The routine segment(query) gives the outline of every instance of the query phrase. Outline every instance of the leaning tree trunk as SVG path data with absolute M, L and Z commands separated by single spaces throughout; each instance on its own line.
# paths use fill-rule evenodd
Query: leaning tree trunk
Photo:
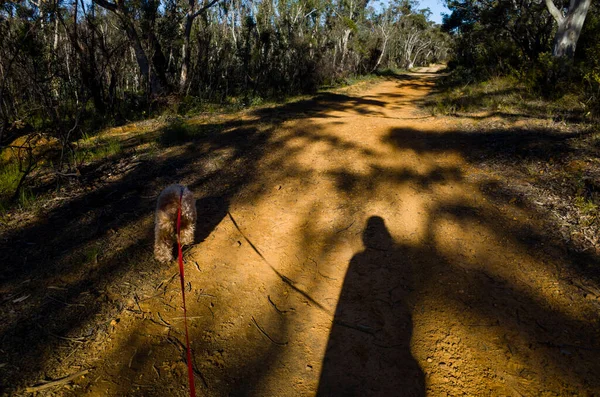
M 343 33 L 343 35 L 341 39 L 341 50 L 342 54 L 341 55 L 340 68 L 344 73 L 345 69 L 345 62 L 348 51 L 348 44 L 350 33 L 353 31 L 350 29 L 345 29 Z
M 144 49 L 140 38 L 133 23 L 132 19 L 127 8 L 125 7 L 124 2 L 120 1 L 113 3 L 107 0 L 92 0 L 97 4 L 106 9 L 113 12 L 120 20 L 132 47 L 136 58 L 142 79 L 142 85 L 146 91 L 148 83 L 150 87 L 149 91 L 152 96 L 164 93 L 164 88 L 154 72 L 152 74 L 150 67 L 152 66 L 148 57 Z
M 379 66 L 385 54 L 387 44 L 389 37 L 389 36 L 385 31 L 383 27 L 384 26 L 379 26 L 381 30 L 383 38 L 384 38 L 382 47 L 380 55 L 375 65 L 371 71 L 372 72 L 374 72 Z
M 190 45 L 190 39 L 193 22 L 194 20 L 191 13 L 187 13 L 184 23 L 184 39 L 182 47 L 182 61 L 179 84 L 180 92 L 184 93 L 187 87 L 188 83 L 188 75 L 190 67 L 190 62 L 191 58 L 190 54 L 191 50 Z
M 145 51 L 144 50 L 140 38 L 132 24 L 125 17 L 121 18 L 124 29 L 132 47 L 133 47 L 134 52 L 142 78 L 142 86 L 147 89 L 146 84 L 149 84 L 150 88 L 150 95 L 163 94 L 163 88 L 155 73 L 151 73 L 150 66 L 150 62 Z
M 190 40 L 191 33 L 194 21 L 197 17 L 221 0 L 204 0 L 201 8 L 196 11 L 196 0 L 188 0 L 188 10 L 182 25 L 183 31 L 182 58 L 182 63 L 180 73 L 180 78 L 179 85 L 180 93 L 184 93 L 189 83 L 189 76 L 191 59 L 190 54 L 191 53 Z
M 576 45 L 578 40 L 588 11 L 592 0 L 571 0 L 569 6 L 568 10 L 565 15 L 557 8 L 551 0 L 545 0 L 547 8 L 558 24 L 558 28 L 554 39 L 553 56 L 559 58 L 564 57 L 570 59 L 574 57 Z

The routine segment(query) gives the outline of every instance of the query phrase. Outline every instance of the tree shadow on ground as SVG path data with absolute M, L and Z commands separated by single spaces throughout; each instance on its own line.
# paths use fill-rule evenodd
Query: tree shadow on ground
M 426 392 L 435 394 L 461 384 L 467 393 L 495 393 L 490 389 L 480 389 L 478 379 L 484 379 L 487 370 L 491 372 L 490 384 L 494 384 L 494 378 L 504 379 L 502 391 L 512 390 L 521 395 L 532 395 L 546 391 L 565 393 L 600 390 L 600 364 L 595 358 L 600 348 L 597 342 L 598 324 L 593 317 L 588 321 L 563 311 L 553 302 L 540 297 L 540 292 L 513 276 L 522 271 L 536 273 L 535 269 L 519 269 L 521 264 L 512 259 L 509 250 L 502 257 L 486 255 L 484 251 L 473 254 L 469 241 L 455 251 L 447 250 L 448 236 L 440 232 L 440 225 L 451 222 L 464 231 L 483 227 L 512 247 L 522 247 L 532 251 L 530 255 L 553 272 L 555 263 L 569 265 L 569 253 L 550 259 L 535 252 L 540 246 L 532 242 L 533 231 L 507 225 L 507 220 L 472 203 L 445 202 L 431 208 L 428 213 L 425 237 L 420 243 L 395 243 L 380 217 L 371 216 L 363 232 L 365 250 L 355 255 L 350 262 L 336 310 L 324 360 L 318 391 L 320 396 L 355 395 L 397 395 L 399 390 L 406 396 L 425 395 L 424 371 L 430 382 Z M 419 338 L 420 360 L 427 366 L 421 370 L 411 352 L 411 342 L 417 312 L 420 318 Z M 424 362 L 424 349 L 433 358 L 431 366 Z M 537 378 L 543 388 L 529 388 Z M 442 376 L 447 387 L 439 386 Z M 538 236 L 546 245 L 549 240 Z M 446 337 L 451 338 L 449 343 L 443 343 Z
M 323 94 L 315 98 L 251 112 L 251 120 L 228 120 L 195 127 L 193 136 L 185 142 L 162 140 L 170 154 L 147 156 L 147 151 L 136 152 L 142 158 L 115 172 L 111 164 L 122 160 L 110 158 L 83 169 L 76 195 L 24 226 L 4 230 L 0 240 L 0 287 L 3 305 L 1 313 L 4 320 L 0 328 L 0 346 L 8 364 L 1 369 L 1 391 L 9 393 L 37 380 L 38 373 L 56 359 L 54 352 L 75 334 L 75 340 L 97 340 L 106 336 L 110 329 L 108 322 L 124 309 L 125 302 L 137 295 L 151 294 L 161 272 L 152 259 L 152 215 L 157 195 L 167 185 L 176 182 L 188 185 L 197 196 L 199 214 L 196 237 L 200 240 L 207 237 L 226 213 L 232 198 L 254 181 L 256 166 L 267 152 L 280 150 L 283 163 L 287 155 L 283 147 L 286 138 L 270 141 L 277 126 L 284 120 L 326 115 L 332 108 L 342 111 L 359 107 L 361 113 L 377 112 L 371 107 L 384 106 L 380 102 L 336 94 Z M 252 194 L 238 200 L 252 200 L 265 192 L 257 188 Z M 319 128 L 312 128 L 307 137 L 316 141 L 321 139 L 316 132 Z M 94 325 L 93 318 L 103 319 Z M 48 376 L 61 376 L 50 372 Z M 152 140 L 157 132 L 151 132 Z M 342 144 L 333 140 L 330 144 Z
M 517 364 L 518 371 L 515 375 L 505 368 L 495 370 L 497 375 L 506 377 L 508 388 L 526 396 L 535 392 L 527 388 L 534 377 L 542 380 L 542 384 L 557 381 L 564 390 L 560 393 L 600 390 L 600 363 L 594 358 L 600 350 L 596 336 L 599 331 L 597 318 L 567 312 L 546 292 L 542 293 L 536 288 L 547 288 L 541 280 L 526 281 L 527 274 L 539 275 L 540 270 L 523 268 L 527 263 L 527 257 L 533 258 L 543 271 L 551 272 L 557 281 L 569 284 L 579 277 L 595 283 L 595 272 L 581 272 L 580 256 L 560 249 L 562 243 L 526 226 L 516 225 L 495 212 L 483 209 L 475 203 L 459 202 L 447 202 L 430 210 L 427 237 L 412 253 L 418 259 L 420 271 L 418 284 L 419 294 L 432 296 L 434 301 L 442 302 L 456 315 L 450 321 L 470 331 L 465 342 L 485 355 Z M 495 256 L 490 253 L 469 251 L 469 245 L 456 244 L 454 251 L 448 249 L 447 236 L 442 233 L 440 225 L 444 223 L 451 223 L 461 230 L 484 228 L 490 231 L 496 239 L 507 243 L 503 256 Z M 595 262 L 594 269 L 600 263 L 596 257 L 590 256 L 586 260 Z M 583 290 L 568 297 L 582 299 Z M 515 252 L 527 252 L 525 258 Z M 554 393 L 556 386 L 548 386 Z M 489 335 L 482 338 L 478 334 Z
M 587 296 L 593 298 L 600 290 L 600 259 L 592 252 L 583 252 L 570 241 L 565 241 L 557 231 L 561 227 L 534 203 L 538 198 L 524 195 L 510 181 L 480 176 L 477 184 L 482 195 L 493 205 L 518 206 L 531 218 L 539 222 L 535 225 L 517 222 L 509 215 L 494 210 L 474 201 L 443 202 L 428 211 L 427 239 L 412 252 L 429 264 L 420 267 L 427 272 L 418 276 L 425 282 L 420 283 L 421 293 L 428 291 L 444 300 L 451 300 L 458 313 L 476 313 L 483 321 L 475 323 L 509 339 L 509 353 L 522 356 L 527 364 L 515 382 L 525 384 L 533 373 L 560 378 L 576 390 L 599 390 L 600 368 L 594 357 L 600 349 L 596 336 L 599 332 L 597 318 L 592 318 L 588 322 L 557 309 L 554 304 L 539 297 L 539 292 L 523 286 L 519 280 L 507 279 L 505 275 L 494 274 L 494 269 L 505 269 L 510 274 L 518 273 L 520 264 L 512 261 L 511 254 L 507 249 L 503 257 L 491 257 L 483 252 L 474 256 L 466 250 L 450 255 L 439 250 L 442 237 L 438 235 L 439 225 L 448 222 L 455 223 L 460 231 L 483 227 L 492 232 L 496 239 L 507 242 L 506 246 L 525 252 L 558 280 L 574 286 L 579 298 Z M 459 154 L 468 164 L 476 166 L 489 165 L 514 169 L 528 162 L 546 162 L 552 159 L 564 159 L 576 152 L 581 156 L 581 148 L 571 142 L 584 136 L 587 132 L 566 133 L 547 129 L 498 129 L 470 132 L 457 130 L 441 132 L 406 128 L 395 128 L 383 140 L 399 150 L 412 150 L 424 157 L 445 154 Z M 527 182 L 559 197 L 564 186 L 545 184 L 542 176 Z M 518 347 L 519 352 L 511 351 L 511 344 Z
M 396 245 L 381 217 L 373 216 L 368 219 L 363 234 L 364 251 L 356 254 L 350 261 L 342 288 L 326 350 L 317 395 L 322 396 L 396 396 L 401 389 L 403 396 L 423 396 L 425 392 L 424 374 L 409 350 L 413 330 L 412 313 L 408 297 L 414 290 L 413 272 L 418 271 L 404 249 Z
M 582 147 L 578 141 L 593 133 L 589 130 L 570 132 L 563 132 L 546 128 L 532 128 L 526 129 L 512 128 L 471 131 L 420 131 L 408 128 L 394 128 L 383 141 L 398 149 L 410 149 L 422 155 L 448 153 L 457 153 L 470 164 L 491 167 L 501 167 L 512 172 L 515 178 L 520 177 L 527 180 L 527 183 L 560 197 L 569 194 L 576 194 L 582 182 L 592 190 L 595 181 L 584 181 L 579 170 L 569 170 L 567 164 L 573 158 L 594 158 L 598 156 L 596 148 Z M 480 190 L 496 203 L 505 204 L 514 204 L 534 213 L 539 211 L 535 204 L 512 184 L 510 179 L 499 180 L 496 178 L 484 180 L 480 183 Z M 577 247 L 566 245 L 572 256 L 569 266 L 584 272 L 585 278 L 592 278 L 596 284 L 600 284 L 600 265 L 595 269 L 588 264 L 599 260 L 596 254 L 581 252 Z M 538 231 L 537 241 L 552 240 L 555 247 L 564 245 L 551 233 L 557 231 L 558 225 L 547 224 L 547 229 Z M 531 178 L 530 165 L 546 164 L 552 162 L 562 171 L 557 177 L 543 170 L 536 172 L 535 178 Z
M 513 168 L 524 163 L 566 158 L 575 153 L 581 154 L 581 149 L 573 140 L 584 137 L 588 132 L 566 133 L 549 129 L 496 129 L 489 131 L 436 131 L 395 128 L 382 140 L 403 153 L 416 152 L 426 163 L 445 154 L 457 154 L 466 161 L 465 167 L 432 162 L 435 166 L 426 172 L 371 166 L 368 172 L 355 173 L 347 170 L 333 172 L 337 189 L 366 203 L 378 186 L 391 182 L 401 186 L 413 186 L 417 192 L 428 195 L 441 186 L 456 184 L 471 184 L 478 187 L 484 201 L 476 197 L 457 200 L 439 198 L 425 210 L 425 238 L 417 244 L 397 244 L 374 255 L 391 255 L 399 263 L 411 263 L 415 292 L 410 296 L 425 297 L 440 304 L 440 308 L 430 306 L 422 315 L 428 320 L 454 313 L 446 322 L 438 325 L 442 329 L 439 333 L 469 330 L 462 338 L 463 346 L 450 356 L 456 358 L 467 351 L 480 353 L 478 375 L 462 373 L 443 362 L 426 373 L 444 376 L 445 382 L 465 382 L 465 376 L 484 377 L 487 367 L 506 360 L 517 369 L 516 374 L 505 368 L 492 369 L 493 376 L 505 379 L 503 391 L 510 390 L 523 395 L 540 393 L 542 389 L 528 389 L 534 378 L 555 382 L 548 390 L 565 392 L 600 391 L 600 366 L 595 357 L 600 349 L 596 339 L 599 331 L 597 314 L 588 313 L 595 299 L 600 299 L 600 258 L 592 252 L 582 252 L 569 241 L 563 240 L 556 232 L 559 227 L 545 212 L 534 204 L 536 197 L 523 196 L 508 180 L 499 183 L 496 178 L 483 174 L 475 177 L 464 173 L 468 166 L 494 165 Z M 380 357 L 374 346 L 377 336 L 369 333 L 371 327 L 361 327 L 361 321 L 376 323 L 369 316 L 376 316 L 383 312 L 374 305 L 369 306 L 372 297 L 363 292 L 361 282 L 370 287 L 373 279 L 385 281 L 386 277 L 375 277 L 376 270 L 355 275 L 355 259 L 364 257 L 371 250 L 367 249 L 351 261 L 336 313 L 337 319 L 348 315 L 343 308 L 355 313 L 353 322 L 334 322 L 326 356 L 319 392 L 325 395 L 334 395 L 335 390 L 351 393 L 362 388 L 359 375 L 338 383 L 345 369 L 350 373 L 369 372 L 364 366 L 369 356 Z M 559 307 L 542 281 L 547 273 L 555 285 L 570 285 L 567 299 L 592 299 L 585 312 L 574 313 Z M 508 213 L 497 209 L 496 205 L 518 207 L 539 224 L 520 223 Z M 560 187 L 545 184 L 541 177 L 528 181 L 553 194 L 560 194 Z M 463 240 L 462 231 L 486 230 L 480 241 Z M 441 233 L 440 226 L 453 224 L 455 236 Z M 434 351 L 439 349 L 439 340 L 424 349 Z M 525 258 L 540 267 L 528 269 L 530 262 L 520 263 Z M 397 343 L 404 346 L 406 336 L 399 335 Z M 387 261 L 375 261 L 385 268 Z M 379 371 L 390 369 L 384 364 Z M 466 382 L 470 388 L 477 384 Z
M 348 170 L 330 172 L 349 211 L 338 223 L 352 226 L 354 208 L 361 208 L 378 193 L 374 188 L 387 182 L 393 187 L 410 186 L 424 194 L 442 185 L 468 182 L 461 168 L 439 165 L 432 170 L 395 169 L 375 163 L 377 154 L 337 137 L 322 134 L 315 123 L 289 133 L 275 133 L 283 120 L 313 117 L 331 117 L 331 109 L 344 110 L 360 106 L 365 113 L 374 115 L 387 103 L 346 96 L 324 96 L 323 101 L 309 100 L 251 112 L 249 120 L 224 121 L 201 128 L 218 129 L 218 134 L 197 134 L 191 142 L 161 147 L 173 151 L 155 157 L 62 204 L 38 222 L 8 231 L 2 235 L 0 260 L 3 264 L 0 285 L 4 306 L 0 309 L 4 322 L 0 327 L 1 348 L 9 364 L 2 369 L 2 386 L 7 394 L 38 379 L 39 372 L 56 365 L 57 350 L 79 344 L 60 338 L 81 336 L 89 340 L 109 337 L 109 320 L 127 308 L 127 299 L 154 294 L 161 273 L 152 260 L 152 213 L 157 192 L 172 182 L 187 183 L 199 197 L 198 208 L 201 213 L 212 213 L 205 222 L 199 216 L 198 239 L 208 236 L 228 210 L 231 202 L 251 203 L 273 189 L 257 178 L 257 165 L 268 153 L 277 172 L 273 184 L 288 176 L 311 177 L 311 171 L 290 166 L 287 159 L 302 147 L 286 147 L 287 141 L 300 137 L 312 143 L 323 141 L 341 151 L 358 152 L 366 165 L 365 172 L 355 173 Z M 357 344 L 369 343 L 367 351 L 385 361 L 382 371 L 396 372 L 392 358 L 406 361 L 412 369 L 419 395 L 423 374 L 407 349 L 416 315 L 405 303 L 429 292 L 457 313 L 455 323 L 477 332 L 484 328 L 501 340 L 512 338 L 498 354 L 522 358 L 529 366 L 516 376 L 524 382 L 542 373 L 588 390 L 598 390 L 597 324 L 576 319 L 549 304 L 538 293 L 475 264 L 501 263 L 501 258 L 486 257 L 475 263 L 447 256 L 437 245 L 436 227 L 444 218 L 458 223 L 465 229 L 481 224 L 515 246 L 526 250 L 556 277 L 571 277 L 550 268 L 557 263 L 564 269 L 576 269 L 579 276 L 597 284 L 594 271 L 599 258 L 590 253 L 578 257 L 552 236 L 511 223 L 507 216 L 483 209 L 465 199 L 462 203 L 445 202 L 427 209 L 426 240 L 416 245 L 393 242 L 384 226 L 373 227 L 383 247 L 370 242 L 352 261 L 341 304 L 347 301 L 357 317 L 348 321 L 341 309 L 334 326 L 335 336 L 350 333 Z M 490 160 L 512 162 L 548 159 L 548 149 L 558 158 L 576 150 L 568 144 L 568 137 L 555 136 L 551 131 L 541 130 L 525 140 L 518 130 L 498 130 L 491 136 L 455 131 L 446 134 L 397 128 L 383 141 L 399 150 L 408 149 L 424 157 L 454 151 L 474 165 Z M 211 390 L 234 390 L 243 395 L 267 373 L 281 350 L 253 328 L 258 340 L 240 366 L 232 370 L 231 383 Z M 386 275 L 361 273 L 364 262 L 379 265 L 375 272 L 394 272 L 387 277 L 401 285 L 379 301 L 364 300 L 381 312 L 371 314 L 357 298 L 368 287 L 379 288 Z M 132 383 L 141 371 L 151 371 L 151 362 L 146 358 L 137 366 L 120 368 L 128 377 L 118 388 L 123 394 L 150 395 L 147 389 L 132 392 Z M 276 313 L 260 322 L 284 333 L 288 322 Z M 339 242 L 345 232 L 326 232 L 324 251 Z M 510 195 L 484 190 L 485 197 L 503 202 L 510 201 Z M 322 387 L 337 388 L 329 375 L 332 368 L 327 364 Z M 482 322 L 459 323 L 474 320 L 463 313 L 476 313 Z M 198 340 L 203 340 L 202 326 L 191 331 Z M 331 363 L 341 359 L 332 343 Z M 280 287 L 290 294 L 298 292 L 282 282 Z M 389 342 L 381 353 L 377 337 Z M 396 313 L 387 328 L 379 323 L 387 318 Z M 348 364 L 352 372 L 362 364 L 357 361 Z M 157 346 L 166 345 L 163 335 L 155 340 Z M 542 213 L 530 208 L 532 216 L 543 217 Z M 152 348 L 145 347 L 140 353 L 149 355 Z M 112 358 L 123 360 L 120 350 Z M 371 391 L 379 387 L 368 382 Z M 161 378 L 148 382 L 159 385 Z
M 253 116 L 273 118 L 290 119 L 317 117 L 327 117 L 336 118 L 331 113 L 337 111 L 350 110 L 362 114 L 376 114 L 381 113 L 375 108 L 387 106 L 385 102 L 373 99 L 343 94 L 333 93 L 322 93 L 308 99 L 290 102 L 282 106 L 270 107 L 266 107 L 252 112 Z

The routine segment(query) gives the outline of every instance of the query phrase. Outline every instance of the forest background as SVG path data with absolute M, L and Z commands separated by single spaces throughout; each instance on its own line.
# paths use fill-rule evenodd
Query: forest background
M 84 161 L 119 150 L 116 144 L 106 143 L 97 154 L 84 151 L 77 143 L 104 128 L 159 115 L 189 115 L 224 107 L 234 110 L 354 81 L 359 76 L 384 75 L 432 63 L 448 63 L 452 73 L 440 84 L 446 88 L 461 87 L 503 76 L 503 84 L 519 87 L 526 95 L 565 102 L 569 110 L 576 109 L 582 117 L 593 118 L 600 105 L 600 18 L 597 5 L 588 0 L 554 3 L 550 0 L 505 0 L 497 1 L 447 0 L 448 13 L 440 26 L 431 21 L 431 11 L 410 0 L 399 0 L 376 4 L 363 0 L 165 0 L 74 0 L 2 1 L 0 10 L 0 142 L 3 152 L 0 180 L 0 202 L 3 209 L 28 203 L 40 181 L 39 175 L 45 174 L 45 185 L 58 184 L 78 174 Z M 455 111 L 470 105 L 456 93 L 447 102 L 436 105 L 444 112 Z

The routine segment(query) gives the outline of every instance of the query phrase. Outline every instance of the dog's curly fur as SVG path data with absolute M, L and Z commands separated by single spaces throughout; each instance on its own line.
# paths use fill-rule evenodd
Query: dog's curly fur
M 155 218 L 155 232 L 154 255 L 159 262 L 166 263 L 173 259 L 173 249 L 174 245 L 177 241 L 176 228 L 178 210 L 181 196 L 181 220 L 180 233 L 182 245 L 193 244 L 196 220 L 196 213 L 195 200 L 192 193 L 187 187 L 177 184 L 173 184 L 164 189 L 159 196 L 157 202 Z

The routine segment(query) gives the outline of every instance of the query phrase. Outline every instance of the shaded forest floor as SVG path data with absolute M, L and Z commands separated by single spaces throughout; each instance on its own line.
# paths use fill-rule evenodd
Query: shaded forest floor
M 70 187 L 47 199 L 35 212 L 14 214 L 3 223 L 0 238 L 0 395 L 30 395 L 26 388 L 81 372 L 74 380 L 43 391 L 38 395 L 151 396 L 187 396 L 182 315 L 176 265 L 161 266 L 152 259 L 153 212 L 156 196 L 168 184 L 178 182 L 188 185 L 197 198 L 198 217 L 196 243 L 185 251 L 188 311 L 196 379 L 200 395 L 312 396 L 531 395 L 600 395 L 600 265 L 597 238 L 598 137 L 590 127 L 522 114 L 484 113 L 434 117 L 428 105 L 435 96 L 436 68 L 426 68 L 378 83 L 321 94 L 311 98 L 231 115 L 199 117 L 157 130 L 152 123 L 108 131 L 124 148 L 122 155 L 91 163 Z

